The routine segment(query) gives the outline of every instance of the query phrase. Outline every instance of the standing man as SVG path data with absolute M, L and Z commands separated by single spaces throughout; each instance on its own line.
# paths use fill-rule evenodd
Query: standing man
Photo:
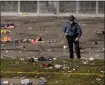
M 65 25 L 63 26 L 63 30 L 66 36 L 68 43 L 69 50 L 70 54 L 70 59 L 73 59 L 74 57 L 73 53 L 74 55 L 73 50 L 73 42 L 75 44 L 76 54 L 78 59 L 80 59 L 81 58 L 79 44 L 79 40 L 81 36 L 82 32 L 82 31 L 79 25 L 74 21 L 75 19 L 75 18 L 72 14 L 69 18 L 69 19 Z

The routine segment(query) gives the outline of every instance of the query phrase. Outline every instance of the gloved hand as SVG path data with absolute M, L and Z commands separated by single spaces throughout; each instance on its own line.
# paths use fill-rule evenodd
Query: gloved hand
M 75 41 L 79 41 L 79 38 L 77 37 L 76 36 Z
M 64 34 L 67 35 L 67 33 Z

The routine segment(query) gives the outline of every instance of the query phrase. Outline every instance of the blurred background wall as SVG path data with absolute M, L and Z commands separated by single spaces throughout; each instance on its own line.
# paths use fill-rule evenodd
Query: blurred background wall
M 92 16 L 99 17 L 104 17 L 104 7 L 105 1 L 58 1 L 60 2 L 56 1 L 0 1 L 1 3 L 1 15 L 4 16 L 67 16 L 72 14 L 78 16 L 90 16 L 94 17 Z

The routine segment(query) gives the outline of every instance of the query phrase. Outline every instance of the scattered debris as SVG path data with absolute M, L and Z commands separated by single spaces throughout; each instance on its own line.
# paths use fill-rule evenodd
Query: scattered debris
M 68 70 L 69 68 L 69 66 L 65 64 L 62 66 L 63 71 L 64 70 Z
M 13 24 L 0 24 L 0 27 L 3 28 L 7 28 L 11 29 L 15 27 L 16 26 L 12 23 Z
M 96 81 L 100 82 L 102 80 L 100 78 L 96 78 Z
M 1 34 L 8 34 L 12 32 L 8 30 L 1 30 Z
M 52 61 L 54 59 L 50 56 L 43 56 L 37 59 L 40 61 Z
M 37 20 L 30 20 L 31 22 L 35 22 Z
M 65 45 L 62 47 L 65 49 L 69 48 Z
M 63 65 L 55 64 L 54 68 L 55 66 L 55 68 L 60 69 L 62 66 Z
M 34 44 L 39 43 L 37 42 L 43 41 L 41 37 L 37 37 L 36 39 L 31 39 L 31 43 Z
M 88 61 L 82 61 L 83 64 L 88 64 Z
M 46 50 L 49 52 L 50 52 L 54 51 L 51 49 Z
M 3 81 L 3 84 L 5 85 L 9 85 L 11 83 L 8 81 Z
M 99 57 L 101 55 L 95 55 L 95 57 Z
M 15 62 L 16 66 L 17 65 L 21 63 L 18 61 Z
M 9 52 L 7 49 L 6 52 Z
M 24 59 L 25 58 L 21 58 L 19 59 L 23 61 Z
M 50 64 L 46 63 L 41 65 L 43 65 L 43 66 L 47 68 L 53 66 Z
M 21 51 L 18 52 L 21 53 Z
M 34 58 L 31 58 L 27 61 L 31 63 L 34 62 Z
M 77 70 L 73 68 L 73 71 L 75 71 Z
M 105 50 L 105 48 L 101 48 L 104 50 Z
M 31 30 L 32 28 L 33 27 L 29 27 L 27 28 Z
M 68 71 L 68 73 L 72 73 L 72 71 Z
M 21 77 L 17 76 L 15 77 L 13 78 L 15 79 L 19 79 Z
M 56 58 L 53 59 L 52 57 L 48 56 L 41 56 L 43 57 L 35 58 L 30 58 L 29 57 L 28 62 L 32 62 L 41 61 L 51 61 L 55 59 L 56 61 Z
M 9 36 L 4 36 L 1 40 L 2 44 L 4 42 L 8 42 L 21 43 L 28 43 L 32 42 L 30 43 L 35 44 L 39 42 L 46 42 L 44 41 L 43 41 L 41 37 L 37 37 L 36 39 L 20 39 L 22 40 L 17 39 L 13 39 Z
M 38 58 L 34 58 L 34 61 L 37 62 L 38 60 Z
M 48 61 L 43 57 L 41 57 L 37 59 L 40 61 Z
M 40 77 L 38 85 L 47 85 L 47 81 L 48 82 L 46 78 L 42 77 Z
M 101 73 L 105 73 L 105 71 L 101 71 Z
M 92 81 L 92 83 L 96 83 L 94 82 Z
M 11 26 L 11 25 L 6 28 L 11 29 L 15 28 L 13 27 L 15 26 Z
M 32 39 L 31 42 L 32 44 L 36 44 L 36 40 L 34 39 Z
M 105 31 L 102 31 L 102 34 L 105 34 Z
M 102 31 L 94 31 L 98 34 L 103 34 L 104 36 L 105 32 L 104 30 L 100 30 Z
M 85 50 L 80 50 L 81 53 L 85 52 L 83 51 Z
M 0 40 L 3 42 L 11 42 L 12 40 L 13 39 L 9 36 L 5 36 Z
M 27 39 L 23 39 L 23 42 L 27 42 L 29 40 Z
M 97 40 L 95 43 L 94 41 L 94 44 L 98 44 Z
M 25 79 L 26 79 L 26 76 L 24 76 L 20 78 Z
M 92 58 L 89 58 L 90 61 L 94 60 L 94 58 L 90 57 Z
M 58 83 L 59 81 L 58 80 L 54 81 Z
M 22 81 L 21 79 L 21 84 L 24 85 L 32 85 L 32 82 L 29 81 L 29 79 L 23 79 Z
M 53 60 L 57 60 L 57 58 L 53 58 Z

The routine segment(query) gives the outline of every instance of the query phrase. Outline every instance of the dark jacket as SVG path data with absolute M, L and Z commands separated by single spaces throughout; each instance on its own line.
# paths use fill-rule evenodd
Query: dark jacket
M 65 33 L 67 33 L 67 35 L 75 37 L 75 36 L 79 38 L 81 37 L 82 31 L 79 25 L 75 22 L 74 22 L 71 24 L 69 20 L 63 27 L 64 34 Z

